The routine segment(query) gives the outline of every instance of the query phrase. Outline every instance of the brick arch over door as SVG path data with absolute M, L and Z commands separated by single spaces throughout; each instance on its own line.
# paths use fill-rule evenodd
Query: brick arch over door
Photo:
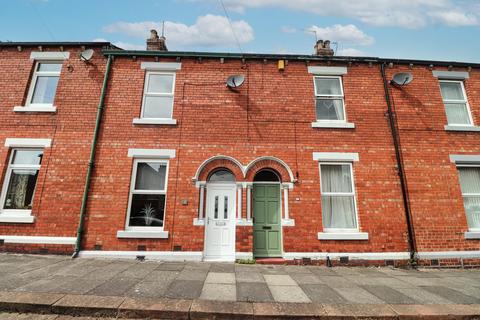
M 225 168 L 229 170 L 234 174 L 236 181 L 243 181 L 244 177 L 242 164 L 239 161 L 232 157 L 220 155 L 219 156 L 215 156 L 208 159 L 201 164 L 197 170 L 196 175 L 195 173 L 194 181 L 206 181 L 209 175 L 214 171 L 221 168 Z
M 264 169 L 272 169 L 276 171 L 280 176 L 282 182 L 295 182 L 296 178 L 295 180 L 293 173 L 290 168 L 285 162 L 280 159 L 273 157 L 265 156 L 267 157 L 261 157 L 254 160 L 248 164 L 245 170 L 246 181 L 253 181 L 254 176 L 260 171 Z

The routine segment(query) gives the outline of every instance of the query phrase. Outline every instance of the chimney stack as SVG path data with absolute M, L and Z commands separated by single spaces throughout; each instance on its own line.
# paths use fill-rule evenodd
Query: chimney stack
M 168 51 L 167 47 L 166 46 L 166 39 L 163 35 L 159 38 L 157 31 L 153 29 L 152 28 L 150 37 L 146 42 L 147 46 L 147 50 L 158 51 Z
M 333 48 L 332 50 L 330 47 L 330 41 L 328 40 L 322 41 L 324 40 L 318 40 L 315 46 L 314 45 L 315 55 L 322 56 L 333 56 L 334 54 Z

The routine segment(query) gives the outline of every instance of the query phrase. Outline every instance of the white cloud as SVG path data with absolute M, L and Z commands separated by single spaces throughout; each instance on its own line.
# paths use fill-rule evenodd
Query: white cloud
M 237 12 L 242 12 L 249 8 L 274 7 L 284 8 L 290 10 L 303 11 L 316 14 L 322 16 L 329 16 L 353 18 L 367 24 L 377 26 L 395 26 L 407 28 L 417 28 L 422 27 L 431 22 L 435 22 L 452 25 L 452 19 L 435 17 L 440 12 L 449 12 L 454 11 L 458 13 L 457 17 L 453 19 L 462 22 L 454 25 L 467 25 L 478 24 L 480 12 L 475 15 L 471 12 L 475 4 L 467 1 L 457 2 L 453 0 L 341 0 L 251 0 L 247 1 L 243 0 L 223 0 L 226 7 Z M 217 0 L 189 0 L 197 2 L 211 2 Z
M 455 11 L 435 11 L 428 14 L 438 23 L 450 26 L 472 26 L 480 24 L 480 20 L 477 16 L 463 12 L 454 10 Z
M 146 45 L 142 45 L 134 44 L 126 42 L 118 41 L 111 41 L 104 38 L 96 38 L 91 41 L 93 42 L 110 42 L 114 45 L 123 49 L 128 50 L 145 50 Z
M 336 42 L 356 45 L 365 46 L 372 45 L 374 42 L 374 38 L 366 34 L 361 30 L 352 24 L 344 25 L 337 24 L 332 26 L 322 28 L 315 25 L 306 30 L 309 32 L 315 32 L 318 39 L 329 40 Z
M 236 41 L 233 35 L 232 30 L 233 29 L 238 40 L 242 44 L 248 43 L 254 39 L 254 32 L 252 27 L 244 20 L 232 21 L 231 27 L 226 17 L 208 14 L 204 16 L 199 16 L 194 25 L 188 25 L 176 22 L 165 21 L 165 33 L 167 40 L 167 45 L 169 48 L 201 46 L 208 47 L 223 47 L 236 45 Z M 151 29 L 162 30 L 162 22 L 145 21 L 143 22 L 118 22 L 104 27 L 103 31 L 109 33 L 120 33 L 131 37 L 145 39 L 149 36 Z
M 355 48 L 343 48 L 345 49 L 340 49 L 337 51 L 337 55 L 340 56 L 365 56 L 365 53 L 362 51 Z

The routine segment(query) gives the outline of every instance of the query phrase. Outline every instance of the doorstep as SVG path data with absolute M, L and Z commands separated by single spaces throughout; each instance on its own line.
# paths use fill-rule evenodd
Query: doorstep
M 283 258 L 256 258 L 255 261 L 256 264 L 263 264 L 280 265 L 286 265 L 289 263 Z

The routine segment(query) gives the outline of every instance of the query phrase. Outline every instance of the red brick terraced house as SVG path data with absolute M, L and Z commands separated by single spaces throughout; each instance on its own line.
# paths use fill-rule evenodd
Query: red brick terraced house
M 106 43 L 0 43 L 1 173 L 0 249 L 16 252 L 67 253 L 82 257 L 142 257 L 167 260 L 230 261 L 237 259 L 281 258 L 291 263 L 402 264 L 415 261 L 427 265 L 480 264 L 480 64 L 469 63 L 334 56 L 328 41 L 318 41 L 314 55 L 208 53 L 167 51 L 164 39 L 152 34 L 145 51 L 125 51 Z

